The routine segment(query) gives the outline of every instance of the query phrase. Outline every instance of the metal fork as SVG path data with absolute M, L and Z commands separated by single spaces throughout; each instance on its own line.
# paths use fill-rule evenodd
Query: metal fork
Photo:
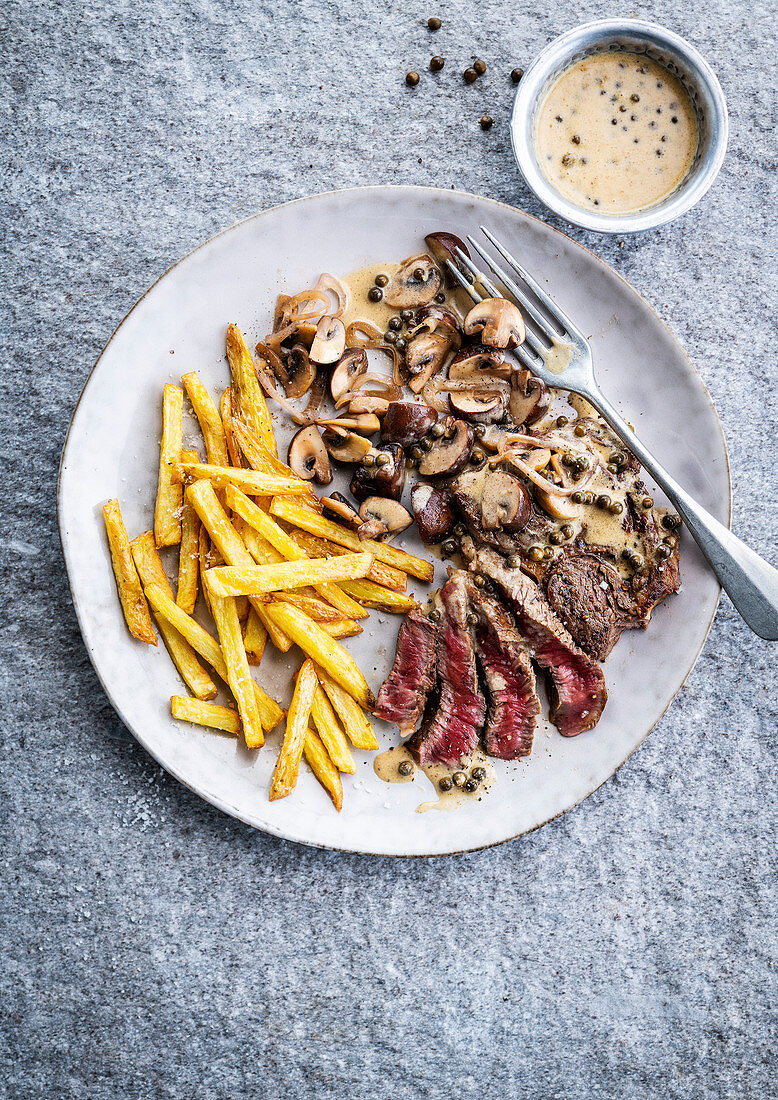
M 469 235 L 468 241 L 520 307 L 528 320 L 526 340 L 513 351 L 522 364 L 548 385 L 580 395 L 593 405 L 660 487 L 679 513 L 735 607 L 754 632 L 764 639 L 778 640 L 778 571 L 760 557 L 701 506 L 676 482 L 635 434 L 614 406 L 601 392 L 594 375 L 592 354 L 586 338 L 543 289 L 488 229 L 481 225 L 482 232 L 519 279 L 514 278 Z M 503 292 L 484 274 L 462 250 L 454 249 L 461 268 L 449 260 L 448 267 L 455 278 L 476 303 L 486 297 L 503 296 Z M 568 345 L 569 361 L 559 373 L 548 368 L 547 363 L 549 350 L 558 345 Z

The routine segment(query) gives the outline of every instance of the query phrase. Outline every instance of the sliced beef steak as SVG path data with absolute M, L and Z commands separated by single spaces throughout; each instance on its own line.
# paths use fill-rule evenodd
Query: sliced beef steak
M 399 630 L 395 660 L 389 675 L 380 690 L 374 712 L 377 717 L 397 724 L 404 736 L 413 731 L 424 711 L 428 696 L 435 683 L 437 625 L 418 609 L 414 609 L 406 617 Z
M 596 726 L 607 699 L 607 691 L 601 669 L 578 647 L 536 583 L 516 569 L 507 568 L 503 560 L 493 550 L 480 550 L 476 560 L 479 570 L 493 580 L 506 597 L 517 618 L 520 631 L 526 640 L 534 659 L 550 677 L 551 718 L 564 736 L 573 736 Z
M 547 578 L 547 594 L 549 602 L 580 647 L 593 658 L 602 661 L 608 656 L 625 628 L 642 625 L 641 613 L 630 586 L 623 581 L 616 569 L 596 553 L 565 548 L 553 562 Z
M 440 617 L 437 634 L 437 659 L 438 699 L 428 718 L 407 745 L 422 765 L 436 763 L 455 767 L 471 756 L 477 744 L 485 713 L 485 702 L 479 689 L 473 641 L 467 621 L 466 574 L 456 570 L 439 594 Z
M 483 739 L 487 754 L 504 759 L 516 759 L 531 753 L 533 736 L 540 705 L 535 688 L 535 677 L 528 648 L 518 631 L 510 615 L 502 604 L 485 595 L 468 579 L 467 592 L 470 608 L 479 618 L 475 628 L 478 659 L 489 700 Z

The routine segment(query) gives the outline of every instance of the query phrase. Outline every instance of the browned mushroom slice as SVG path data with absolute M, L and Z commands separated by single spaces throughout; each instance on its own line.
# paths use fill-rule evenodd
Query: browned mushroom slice
M 481 510 L 482 524 L 485 530 L 492 531 L 503 529 L 520 532 L 527 524 L 531 515 L 531 503 L 528 491 L 517 479 L 503 471 L 496 471 L 488 475 L 485 481 L 481 497 Z
M 496 297 L 485 299 L 474 306 L 465 317 L 464 330 L 467 335 L 481 333 L 481 341 L 485 346 L 503 349 L 515 347 L 523 342 L 525 337 L 525 328 L 520 309 L 507 299 Z
M 386 442 L 398 443 L 405 448 L 421 441 L 429 432 L 438 419 L 438 413 L 427 405 L 413 402 L 391 402 L 382 423 L 382 439 Z
M 409 385 L 414 392 L 419 392 L 431 377 L 438 373 L 444 365 L 452 346 L 448 336 L 435 332 L 429 332 L 425 330 L 413 338 L 407 345 L 405 361 L 408 372 L 412 376 Z
M 363 413 L 358 415 L 331 419 L 320 419 L 316 422 L 321 426 L 339 428 L 354 431 L 362 435 L 370 435 L 381 430 L 381 421 L 374 413 Z
M 310 350 L 310 357 L 316 364 L 328 364 L 337 362 L 344 352 L 346 339 L 346 331 L 342 321 L 338 317 L 326 316 L 320 319 L 316 327 L 316 332 Z
M 311 361 L 308 351 L 302 344 L 295 344 L 286 355 L 286 360 L 282 365 L 280 369 L 275 371 L 277 377 L 284 387 L 286 396 L 293 399 L 301 397 L 309 390 L 315 379 L 317 370 L 316 364 Z
M 400 500 L 405 483 L 406 473 L 404 452 L 398 444 L 386 444 L 372 452 L 356 470 L 350 484 L 350 490 L 355 499 L 362 501 L 372 496 L 382 496 Z
M 382 534 L 396 534 L 410 526 L 413 521 L 412 517 L 398 500 L 379 496 L 372 496 L 365 499 L 360 506 L 359 513 L 364 525 L 374 520 L 385 528 Z
M 442 280 L 439 272 L 428 255 L 422 254 L 405 260 L 394 274 L 384 292 L 384 301 L 393 308 L 412 309 L 429 304 L 440 289 Z
M 470 424 L 462 420 L 453 421 L 451 436 L 437 441 L 419 462 L 419 473 L 425 477 L 446 476 L 453 476 L 461 471 L 468 462 L 473 444 L 473 430 Z
M 341 428 L 330 427 L 324 431 L 323 439 L 330 456 L 338 461 L 346 463 L 353 463 L 360 462 L 372 449 L 370 441 L 365 437 Z
M 359 514 L 343 494 L 335 492 L 328 496 L 321 497 L 321 502 L 325 509 L 355 528 L 361 526 L 362 520 Z
M 375 396 L 371 394 L 364 394 L 356 393 L 349 399 L 348 403 L 349 413 L 356 415 L 360 415 L 366 413 L 372 413 L 379 418 L 384 417 L 390 406 L 390 402 L 382 397 Z
M 529 370 L 519 370 L 512 374 L 510 380 L 511 389 L 508 406 L 510 414 L 516 424 L 531 424 L 542 418 L 548 410 L 552 402 L 552 396 L 547 386 L 539 379 L 533 376 Z
M 457 247 L 470 259 L 470 254 L 466 245 L 457 235 L 443 231 L 429 233 L 425 238 L 425 242 L 431 254 L 445 273 L 446 286 L 454 287 L 459 285 L 446 267 L 448 259 L 456 266 L 461 269 L 461 264 L 454 251 Z
M 363 541 L 376 539 L 384 535 L 388 534 L 388 530 L 384 522 L 376 517 L 372 517 L 360 523 L 357 532 L 359 539 Z
M 447 336 L 453 349 L 461 346 L 463 332 L 461 323 L 454 313 L 442 305 L 433 304 L 422 308 L 417 313 L 416 324 L 413 330 L 413 337 L 424 330 Z
M 449 404 L 454 415 L 478 424 L 489 424 L 498 422 L 503 418 L 507 404 L 506 396 L 502 393 L 484 394 L 468 391 L 454 392 L 449 394 Z
M 455 523 L 455 518 L 451 505 L 451 499 L 448 491 L 438 486 L 419 481 L 413 488 L 411 494 L 411 501 L 420 536 L 424 542 L 434 544 L 443 541 L 450 533 Z
M 330 381 L 330 389 L 333 399 L 336 403 L 350 391 L 353 384 L 359 375 L 368 372 L 368 361 L 366 351 L 360 348 L 349 348 L 342 354 L 332 374 Z
M 332 480 L 332 472 L 327 450 L 315 425 L 309 425 L 297 432 L 290 442 L 288 453 L 288 464 L 296 475 L 306 480 L 315 480 L 320 484 L 329 484 Z
M 505 363 L 505 358 L 502 351 L 479 344 L 474 344 L 462 348 L 456 353 L 449 366 L 448 376 L 451 381 L 469 380 L 481 376 L 498 376 L 507 378 L 511 370 L 510 365 Z

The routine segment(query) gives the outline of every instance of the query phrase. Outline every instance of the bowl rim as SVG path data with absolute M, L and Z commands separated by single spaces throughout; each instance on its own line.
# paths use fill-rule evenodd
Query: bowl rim
M 513 153 L 520 172 L 527 186 L 546 207 L 571 224 L 604 233 L 619 234 L 643 231 L 663 225 L 687 212 L 708 192 L 720 170 L 727 150 L 729 126 L 726 100 L 717 76 L 698 50 L 677 33 L 653 22 L 625 17 L 600 19 L 580 24 L 555 38 L 538 54 L 524 74 L 516 92 L 509 125 Z M 534 159 L 532 138 L 527 138 L 527 122 L 539 97 L 544 92 L 551 59 L 556 69 L 567 52 L 570 58 L 561 64 L 562 70 L 570 64 L 582 38 L 588 35 L 590 42 L 603 41 L 617 34 L 628 34 L 636 38 L 644 37 L 648 44 L 660 45 L 679 55 L 692 71 L 696 82 L 706 88 L 713 112 L 711 148 L 694 171 L 683 191 L 671 193 L 667 199 L 641 211 L 616 215 L 589 212 L 564 198 L 546 178 Z

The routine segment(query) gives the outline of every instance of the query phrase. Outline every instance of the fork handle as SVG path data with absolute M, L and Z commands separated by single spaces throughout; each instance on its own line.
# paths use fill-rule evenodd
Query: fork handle
M 690 496 L 669 474 L 642 443 L 616 409 L 601 393 L 591 394 L 587 392 L 584 396 L 596 407 L 620 438 L 639 460 L 675 507 L 737 610 L 754 632 L 763 639 L 778 640 L 778 571 L 759 556 Z

